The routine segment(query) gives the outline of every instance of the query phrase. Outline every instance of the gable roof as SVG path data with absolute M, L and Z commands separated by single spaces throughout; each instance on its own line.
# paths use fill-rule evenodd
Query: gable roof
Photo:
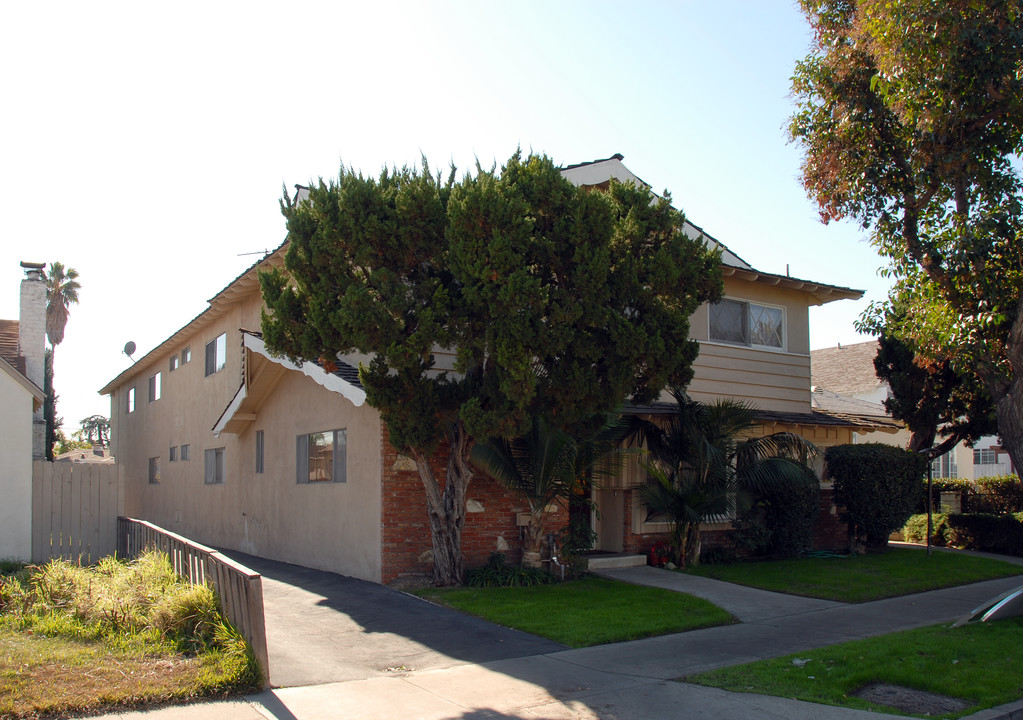
M 866 342 L 811 351 L 811 385 L 842 395 L 852 395 L 875 391 L 885 384 L 877 377 L 873 362 L 878 350 L 878 342 L 874 340 Z
M 30 380 L 4 357 L 0 354 L 0 373 L 8 376 L 21 386 L 33 396 L 33 411 L 38 410 L 45 398 L 45 392 Z
M 687 219 L 682 230 L 692 239 L 703 238 L 706 243 L 721 250 L 723 276 L 780 287 L 807 293 L 817 305 L 843 299 L 860 299 L 865 291 L 781 275 L 756 270 L 719 240 Z M 621 182 L 631 182 L 651 190 L 651 186 L 627 169 L 622 162 L 624 156 L 618 153 L 608 158 L 566 166 L 562 171 L 563 176 L 578 185 L 588 187 L 606 187 L 612 178 Z

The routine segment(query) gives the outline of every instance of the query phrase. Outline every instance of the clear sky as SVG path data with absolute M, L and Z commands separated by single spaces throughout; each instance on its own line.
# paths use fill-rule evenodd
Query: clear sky
M 690 219 L 758 269 L 868 291 L 862 302 L 839 301 L 811 311 L 812 348 L 863 341 L 852 324 L 869 301 L 883 299 L 888 283 L 876 274 L 881 263 L 859 228 L 849 224 L 822 226 L 798 181 L 799 149 L 787 143 L 790 79 L 795 61 L 806 54 L 811 37 L 792 0 L 633 2 L 576 1 L 440 2 L 98 2 L 5 3 L 0 31 L 0 184 L 0 318 L 18 318 L 19 261 L 61 262 L 80 271 L 82 291 L 56 355 L 55 385 L 68 432 L 91 413 L 109 414 L 109 400 L 96 392 L 131 362 L 120 351 L 132 339 L 141 357 L 206 308 L 206 301 L 259 257 L 247 254 L 277 247 L 286 233 L 278 205 L 283 187 L 335 175 L 341 162 L 373 175 L 384 165 L 415 164 L 424 154 L 436 169 L 501 163 L 520 146 L 567 164 L 624 154 L 627 167 L 659 191 L 667 188 Z

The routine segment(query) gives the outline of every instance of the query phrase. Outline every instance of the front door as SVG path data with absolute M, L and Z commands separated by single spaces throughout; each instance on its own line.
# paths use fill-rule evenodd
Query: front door
M 595 491 L 598 514 L 593 524 L 597 537 L 594 549 L 609 552 L 623 552 L 624 546 L 624 491 L 612 489 L 603 489 Z

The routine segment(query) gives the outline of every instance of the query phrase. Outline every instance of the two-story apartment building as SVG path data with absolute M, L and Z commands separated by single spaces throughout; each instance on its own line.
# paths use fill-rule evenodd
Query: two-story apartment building
M 202 542 L 381 582 L 429 572 L 431 541 L 420 480 L 413 464 L 393 450 L 378 412 L 366 403 L 356 369 L 360 358 L 342 358 L 332 373 L 311 362 L 299 368 L 266 352 L 259 332 L 262 303 L 257 271 L 283 263 L 286 243 L 219 291 L 204 311 L 100 390 L 111 397 L 113 451 L 137 491 L 137 515 Z M 861 296 L 861 291 L 757 271 L 722 245 L 726 297 L 715 305 L 701 307 L 692 318 L 691 334 L 702 345 L 690 391 L 697 400 L 731 397 L 749 400 L 761 408 L 762 432 L 795 431 L 821 445 L 849 442 L 853 431 L 875 428 L 873 423 L 814 411 L 810 402 L 809 306 Z M 525 503 L 490 479 L 480 477 L 471 484 L 462 546 L 469 564 L 481 563 L 494 550 L 516 556 L 520 548 L 519 514 L 526 511 Z M 597 550 L 642 552 L 666 527 L 648 522 L 634 487 L 644 479 L 637 463 L 595 493 Z M 601 186 L 613 178 L 640 183 L 618 156 L 564 168 L 564 175 L 579 186 Z M 702 230 L 687 223 L 686 232 L 699 236 Z M 658 412 L 654 405 L 635 412 Z

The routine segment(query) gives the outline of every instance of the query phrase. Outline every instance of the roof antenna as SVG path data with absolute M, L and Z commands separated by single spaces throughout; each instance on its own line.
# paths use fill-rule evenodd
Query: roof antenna
M 123 353 L 130 358 L 133 364 L 137 362 L 131 357 L 136 350 L 136 344 L 132 341 L 128 341 L 125 345 L 123 349 Z
M 241 253 L 237 255 L 239 257 L 252 255 L 263 254 L 264 258 L 270 255 L 272 251 L 266 249 L 262 251 L 257 251 L 251 252 Z

